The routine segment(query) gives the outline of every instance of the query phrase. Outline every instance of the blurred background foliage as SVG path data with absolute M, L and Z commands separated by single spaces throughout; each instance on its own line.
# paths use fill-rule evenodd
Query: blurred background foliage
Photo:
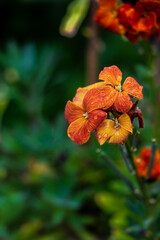
M 86 53 L 89 40 L 85 33 L 88 26 L 88 14 L 83 22 L 75 38 L 66 38 L 60 35 L 59 28 L 70 0 L 0 0 L 0 7 L 1 31 L 0 48 L 0 240 L 127 240 L 137 239 L 136 231 L 139 235 L 139 224 L 145 230 L 141 234 L 143 240 L 150 236 L 150 232 L 147 232 L 147 227 L 151 220 L 142 221 L 146 213 L 138 201 L 134 199 L 134 205 L 128 189 L 103 162 L 95 151 L 99 146 L 96 139 L 93 135 L 89 142 L 83 146 L 76 145 L 66 136 L 67 124 L 64 118 L 64 110 L 67 100 L 72 99 L 78 87 L 86 85 L 89 81 L 86 76 Z M 135 46 L 119 36 L 99 28 L 99 43 L 100 47 L 98 71 L 105 66 L 116 65 L 122 70 L 124 78 L 129 75 L 135 77 L 140 84 L 144 85 L 144 99 L 141 105 L 145 119 L 145 129 L 141 130 L 141 134 L 138 141 L 138 149 L 143 146 L 150 145 L 151 139 L 156 133 L 153 115 L 154 111 L 150 86 L 153 74 L 149 67 L 148 53 L 149 43 L 142 43 Z M 106 144 L 101 147 L 108 155 L 125 173 L 129 175 L 121 157 L 119 147 Z M 160 210 L 156 215 L 156 222 L 160 217 Z M 154 190 L 158 192 L 160 186 L 156 185 Z M 127 226 L 132 223 L 133 229 Z

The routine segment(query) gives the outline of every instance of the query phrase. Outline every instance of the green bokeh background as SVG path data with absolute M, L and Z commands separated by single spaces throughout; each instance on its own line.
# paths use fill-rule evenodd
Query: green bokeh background
M 76 36 L 72 38 L 67 38 L 60 35 L 59 28 L 70 0 L 19 0 L 5 1 L 0 0 L 0 30 L 1 34 L 0 45 L 0 240 L 128 240 L 137 239 L 136 234 L 139 230 L 137 226 L 142 226 L 142 220 L 146 214 L 140 203 L 132 199 L 128 189 L 104 163 L 97 154 L 96 149 L 101 148 L 123 171 L 130 178 L 121 156 L 119 146 L 111 145 L 107 143 L 100 147 L 93 133 L 90 141 L 81 147 L 75 144 L 66 136 L 67 124 L 64 117 L 64 110 L 66 102 L 74 97 L 77 88 L 86 86 L 88 82 L 86 75 L 86 55 L 88 39 L 83 33 L 88 23 L 88 18 L 86 17 Z M 138 150 L 144 146 L 150 146 L 151 140 L 155 135 L 155 122 L 151 84 L 153 75 L 148 66 L 148 60 L 149 43 L 131 44 L 121 37 L 99 28 L 101 50 L 99 54 L 99 71 L 106 66 L 117 65 L 122 71 L 124 80 L 127 76 L 135 77 L 140 84 L 144 86 L 144 100 L 139 104 L 144 112 L 145 129 L 141 131 L 138 141 Z M 132 229 L 128 229 L 129 224 L 134 225 L 134 234 L 127 234 L 132 233 Z M 135 132 L 138 125 L 135 120 Z M 142 239 L 147 239 L 147 237 L 142 234 Z M 147 222 L 143 229 L 147 229 Z M 157 212 L 157 219 L 160 218 Z

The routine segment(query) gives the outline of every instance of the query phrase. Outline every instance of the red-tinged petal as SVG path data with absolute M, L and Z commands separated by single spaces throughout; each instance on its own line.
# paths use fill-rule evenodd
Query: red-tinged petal
M 113 65 L 114 66 L 109 67 L 105 67 L 100 73 L 99 76 L 99 80 L 103 80 L 108 84 L 112 85 L 113 87 L 117 86 L 121 83 L 122 77 L 122 73 L 118 67 Z
M 156 19 L 156 14 L 154 12 L 150 12 L 144 17 L 141 16 L 141 17 L 138 22 L 133 22 L 132 25 L 133 29 L 138 32 L 146 32 L 150 30 L 152 28 L 153 28 L 156 23 L 157 17 Z
M 113 19 L 113 20 L 109 26 L 108 29 L 118 34 L 123 35 L 125 34 L 126 30 L 126 28 L 121 24 L 120 23 L 118 18 L 117 18 Z
M 143 86 L 139 85 L 137 81 L 133 78 L 131 77 L 127 77 L 122 87 L 122 90 L 131 95 L 132 96 L 133 96 L 139 99 L 143 99 L 143 95 L 142 92 Z
M 118 10 L 118 14 L 119 20 L 120 21 L 122 25 L 126 27 L 127 31 L 131 31 L 132 28 L 132 24 L 131 24 L 134 18 L 135 21 L 137 21 L 137 18 L 138 20 L 140 15 L 138 11 L 137 13 L 134 8 L 135 7 L 133 7 L 129 4 L 124 4 L 120 6 Z
M 70 124 L 68 128 L 68 132 L 67 130 L 68 135 L 72 140 L 74 142 L 78 144 L 83 144 L 85 143 L 89 140 L 90 134 L 87 128 L 87 124 L 88 120 L 84 118 L 80 118 Z
M 122 24 L 121 25 L 117 16 L 118 14 L 117 10 L 118 6 L 117 6 L 118 1 L 112 0 L 100 0 L 99 7 L 97 11 L 96 12 L 94 19 L 96 21 L 103 27 L 115 32 L 119 34 L 123 34 L 125 33 L 125 29 L 123 25 Z
M 133 104 L 131 110 L 126 114 L 128 114 L 130 118 L 132 123 L 133 123 L 134 119 L 137 118 L 138 118 L 139 128 L 144 128 L 144 124 L 143 117 L 142 113 L 138 106 L 137 107 L 138 102 L 137 102 Z
M 112 10 L 117 8 L 117 6 L 118 0 L 100 0 L 99 3 L 99 5 L 104 7 L 108 10 Z
M 103 25 L 105 26 L 103 27 L 108 27 L 112 21 L 112 20 L 114 17 L 116 13 L 118 2 L 118 0 L 100 0 L 99 3 L 98 8 L 95 14 L 94 19 L 96 21 Z
M 122 128 L 126 130 L 131 133 L 133 132 L 133 127 L 131 121 L 131 120 L 128 114 L 122 114 L 118 119 L 119 122 L 121 127 Z
M 144 0 L 142 1 L 138 1 L 136 4 L 136 10 L 138 11 L 147 12 L 151 12 L 151 11 L 155 13 L 156 13 L 156 14 L 159 19 L 160 15 L 160 1 L 158 0 Z
M 147 174 L 150 161 L 151 152 L 151 148 L 143 148 L 140 153 L 140 155 L 139 157 L 135 157 L 134 159 L 135 165 L 136 163 L 137 171 L 139 176 L 146 177 Z M 150 179 L 160 178 L 160 151 L 158 150 L 156 150 L 155 155 L 153 167 L 150 175 Z
M 105 120 L 97 127 L 95 131 L 96 133 L 97 138 L 100 145 L 104 144 L 108 139 L 116 133 L 115 124 L 115 122 L 113 120 L 107 119 Z
M 140 157 L 141 161 L 143 161 L 147 166 L 149 164 L 151 152 L 151 148 L 143 148 L 140 153 Z
M 85 95 L 90 89 L 95 88 L 101 86 L 105 86 L 105 83 L 103 82 L 100 82 L 93 84 L 83 88 L 78 88 L 75 96 L 73 99 L 73 103 L 74 103 L 82 108 L 83 108 L 83 100 Z
M 150 177 L 152 179 L 159 178 L 160 176 L 160 163 L 158 164 L 156 164 L 152 169 Z
M 138 118 L 139 128 L 144 128 L 144 123 L 143 116 L 141 110 L 137 107 L 135 111 L 135 116 Z M 132 116 L 131 119 L 132 121 Z
M 101 123 L 104 121 L 107 116 L 107 113 L 101 110 L 95 110 L 91 112 L 90 111 L 88 119 L 88 123 L 87 128 L 88 126 L 88 131 L 91 132 L 97 128 L 100 124 Z
M 81 108 L 70 101 L 68 101 L 65 108 L 65 116 L 68 123 L 70 123 L 80 118 L 82 118 L 84 113 L 85 113 L 83 109 L 81 109 Z
M 105 28 L 108 28 L 112 22 L 114 17 L 112 13 L 110 12 L 112 11 L 106 11 L 105 7 L 101 6 L 100 6 L 98 10 L 97 9 L 96 13 L 94 17 L 94 20 L 100 25 Z
M 120 127 L 116 130 L 116 131 L 114 135 L 112 136 L 111 137 L 109 141 L 109 143 L 118 144 L 124 144 L 129 134 L 130 133 L 126 130 Z
M 113 108 L 119 112 L 123 113 L 127 113 L 131 108 L 132 106 L 132 102 L 129 96 L 126 92 L 118 92 L 117 96 L 113 105 Z
M 107 109 L 112 106 L 115 100 L 117 93 L 117 92 L 113 87 L 108 85 L 109 86 L 94 88 L 92 89 L 87 92 L 84 98 L 83 103 L 84 108 L 88 113 L 94 110 L 99 109 Z

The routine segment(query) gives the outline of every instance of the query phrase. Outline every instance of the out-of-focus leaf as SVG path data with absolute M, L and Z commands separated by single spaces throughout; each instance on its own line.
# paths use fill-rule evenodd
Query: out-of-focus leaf
M 124 212 L 125 210 L 125 204 L 123 200 L 123 199 L 118 198 L 117 196 L 111 193 L 107 192 L 100 192 L 102 193 L 97 193 L 95 196 L 95 200 L 98 206 L 106 211 L 106 212 L 111 213 L 115 213 L 121 209 L 123 209 Z
M 7 105 L 8 105 L 10 96 L 9 95 L 9 88 L 6 86 L 8 85 L 2 84 L 0 86 L 0 116 L 1 118 L 3 114 L 6 109 Z
M 40 230 L 42 226 L 42 222 L 39 220 L 35 220 L 24 224 L 21 226 L 17 236 L 16 235 L 16 240 L 25 240 L 34 239 L 35 234 Z
M 142 218 L 146 217 L 146 213 L 145 208 L 142 202 L 138 201 L 134 201 L 134 202 L 128 199 L 127 198 L 126 203 L 127 206 L 136 217 L 142 219 L 140 218 L 144 219 Z
M 60 28 L 60 33 L 65 36 L 69 37 L 73 37 L 77 32 L 81 23 L 85 17 L 87 13 L 90 1 L 91 0 L 73 0 L 68 7 L 67 12 L 65 16 L 62 21 Z
M 1 222 L 7 224 L 12 222 L 22 213 L 24 208 L 25 208 L 24 202 L 25 198 L 24 195 L 17 193 L 11 193 L 3 197 L 2 195 L 0 198 L 0 216 Z

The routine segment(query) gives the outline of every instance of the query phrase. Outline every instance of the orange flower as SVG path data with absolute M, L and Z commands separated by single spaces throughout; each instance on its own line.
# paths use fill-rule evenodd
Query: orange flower
M 143 39 L 147 39 L 156 33 L 159 38 L 160 34 L 160 0 L 144 0 L 134 1 L 136 0 L 128 1 L 123 1 L 127 3 L 120 6 L 118 6 L 118 0 L 100 0 L 99 6 L 97 10 L 95 15 L 95 19 L 101 26 L 119 34 L 124 35 L 132 42 L 137 42 L 139 37 L 142 37 Z
M 142 177 L 146 177 L 147 175 L 149 165 L 150 161 L 151 152 L 151 148 L 143 148 L 140 153 L 140 155 L 139 157 L 135 157 L 134 160 L 135 163 L 137 168 L 138 175 Z M 156 150 L 154 162 L 154 164 L 151 172 L 150 179 L 154 179 L 156 178 L 160 179 L 160 151 L 158 150 Z
M 99 6 L 96 12 L 94 20 L 95 19 L 102 27 L 107 28 L 119 34 L 123 34 L 125 33 L 125 29 L 119 22 L 117 11 L 118 7 L 118 0 L 100 0 L 99 2 Z
M 143 97 L 142 91 L 143 87 L 139 85 L 135 79 L 131 77 L 127 77 L 122 87 L 121 86 L 122 74 L 120 70 L 117 66 L 113 66 L 109 67 L 106 67 L 100 72 L 99 77 L 100 80 L 105 80 L 103 81 L 107 84 L 106 85 L 104 88 L 108 87 L 106 86 L 110 87 L 110 98 L 113 98 L 113 108 L 119 112 L 123 113 L 127 113 L 131 108 L 132 106 L 132 102 L 129 95 L 130 95 L 139 99 L 142 99 Z
M 68 131 L 68 135 L 75 143 L 82 144 L 87 142 L 90 136 L 90 133 L 97 128 L 98 125 L 106 118 L 107 114 L 107 113 L 99 109 L 109 108 L 113 104 L 113 100 L 109 98 L 109 93 L 110 89 L 106 89 L 105 87 L 102 87 L 92 88 L 100 85 L 94 84 L 85 88 L 81 88 L 77 90 L 77 93 L 73 100 L 73 102 L 69 101 L 67 102 L 65 110 L 65 115 L 66 119 L 70 125 L 69 124 Z
M 113 120 L 109 119 L 104 120 L 96 129 L 96 134 L 98 141 L 100 145 L 104 144 L 108 139 L 109 141 L 109 143 L 120 144 L 124 144 L 129 134 L 133 133 L 132 132 L 133 127 L 129 116 L 127 115 L 129 114 L 122 114 L 117 120 L 117 118 Z
M 149 3 L 150 6 L 149 2 L 152 2 L 152 7 L 154 1 L 149 0 L 151 1 L 147 1 L 137 2 L 135 6 L 131 6 L 130 4 L 123 4 L 118 10 L 119 21 L 120 21 L 122 25 L 126 28 L 126 35 L 129 40 L 133 42 L 137 41 L 139 36 L 140 36 L 145 39 L 148 38 L 156 31 L 157 27 L 157 15 L 155 11 L 152 11 L 152 8 L 148 9 L 146 8 Z M 160 6 L 160 1 L 159 3 L 159 8 Z

